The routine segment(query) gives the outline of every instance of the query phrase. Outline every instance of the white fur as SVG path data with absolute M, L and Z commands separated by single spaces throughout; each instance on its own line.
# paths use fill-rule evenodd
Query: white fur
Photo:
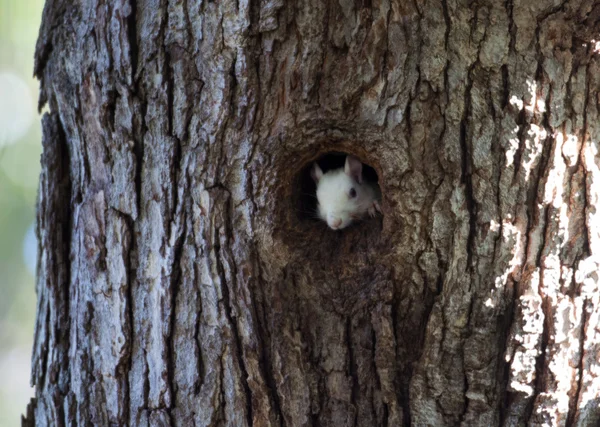
M 323 174 L 319 166 L 315 163 L 311 173 L 317 184 L 318 216 L 327 223 L 331 229 L 342 229 L 351 224 L 353 220 L 363 218 L 367 213 L 374 216 L 376 210 L 380 211 L 379 200 L 379 193 L 377 184 L 368 182 L 362 179 L 362 175 L 358 176 L 360 183 L 351 176 L 349 165 L 349 158 L 347 158 L 345 168 L 335 169 Z M 357 194 L 354 198 L 350 197 L 350 191 L 353 187 Z

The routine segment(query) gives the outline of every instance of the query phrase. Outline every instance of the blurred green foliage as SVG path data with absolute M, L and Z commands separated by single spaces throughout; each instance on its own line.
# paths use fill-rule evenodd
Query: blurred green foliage
M 41 141 L 40 121 L 36 111 L 38 83 L 32 76 L 34 52 L 44 0 L 0 0 L 0 113 L 5 117 L 0 117 L 0 379 L 0 427 L 20 425 L 20 418 L 32 393 L 29 387 L 29 371 L 36 303 L 33 269 L 35 265 L 35 254 L 31 231 L 35 218 L 35 205 L 40 167 Z M 11 114 L 18 114 L 19 132 L 14 131 L 15 121 Z M 7 132 L 13 137 L 7 138 Z M 21 117 L 26 114 L 32 117 Z

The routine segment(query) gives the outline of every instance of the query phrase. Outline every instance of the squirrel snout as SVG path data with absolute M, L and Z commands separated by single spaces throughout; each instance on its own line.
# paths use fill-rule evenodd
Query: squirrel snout
M 336 229 L 341 226 L 342 222 L 342 219 L 340 218 L 329 218 L 329 220 L 328 222 L 330 227 L 334 229 Z

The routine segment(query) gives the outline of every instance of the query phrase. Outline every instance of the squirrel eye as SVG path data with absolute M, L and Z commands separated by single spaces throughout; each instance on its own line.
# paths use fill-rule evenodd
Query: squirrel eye
M 351 188 L 349 192 L 350 199 L 351 198 L 355 198 L 357 194 L 355 189 L 353 188 Z

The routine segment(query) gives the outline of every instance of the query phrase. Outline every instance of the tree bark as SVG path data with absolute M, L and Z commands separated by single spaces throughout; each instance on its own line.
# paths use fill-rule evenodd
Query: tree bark
M 591 0 L 424 1 L 241 0 L 47 0 L 36 52 L 35 74 L 41 80 L 40 107 L 48 106 L 43 118 L 43 150 L 38 209 L 39 264 L 37 320 L 32 366 L 35 393 L 23 425 L 240 426 L 591 426 L 600 424 L 600 289 L 600 95 L 600 2 Z M 376 170 L 383 195 L 383 216 L 334 233 L 302 211 L 303 188 L 311 162 L 330 152 L 351 153 Z

